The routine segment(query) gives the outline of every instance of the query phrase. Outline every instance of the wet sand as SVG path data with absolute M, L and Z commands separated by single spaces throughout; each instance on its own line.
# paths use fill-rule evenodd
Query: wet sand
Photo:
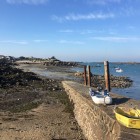
M 53 79 L 66 80 L 71 80 L 79 82 L 83 82 L 83 78 L 74 76 L 74 73 L 77 71 L 73 71 L 71 68 L 73 67 L 69 67 L 61 66 L 63 67 L 57 66 L 45 66 L 41 64 L 21 64 L 18 66 L 16 67 L 25 70 L 23 71 L 29 72 L 33 72 L 41 76 Z

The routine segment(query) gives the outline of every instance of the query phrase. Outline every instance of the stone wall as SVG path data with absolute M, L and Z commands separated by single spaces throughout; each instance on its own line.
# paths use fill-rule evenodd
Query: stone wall
M 116 119 L 114 115 L 113 111 L 115 104 L 119 105 L 120 106 L 128 106 L 132 104 L 138 106 L 140 106 L 140 102 L 129 98 L 129 99 L 123 96 L 114 93 L 110 93 L 114 101 L 114 104 L 108 106 L 98 105 L 94 104 L 88 92 L 89 91 L 88 87 L 85 86 L 76 82 L 68 81 L 63 81 L 62 83 L 69 97 L 69 98 L 74 105 L 74 111 L 75 117 L 83 132 L 85 136 L 88 140 L 136 140 L 140 140 L 140 129 L 130 129 L 119 124 Z
M 97 106 L 95 105 L 86 98 L 80 94 L 68 84 L 66 83 L 68 82 L 62 82 L 64 87 L 66 91 L 69 96 L 70 100 L 72 101 L 74 105 L 74 109 L 75 117 L 83 132 L 85 136 L 88 140 L 117 140 L 120 135 L 120 128 L 119 124 L 102 110 Z

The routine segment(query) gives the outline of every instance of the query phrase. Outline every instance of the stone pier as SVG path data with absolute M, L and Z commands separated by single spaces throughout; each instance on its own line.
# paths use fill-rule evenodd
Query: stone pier
M 71 102 L 73 103 L 74 107 L 74 111 L 75 117 L 83 132 L 85 136 L 88 140 L 135 140 L 139 140 L 140 138 L 140 130 L 126 128 L 118 123 L 115 117 L 113 110 L 116 105 L 119 106 L 128 106 L 132 104 L 134 104 L 138 106 L 140 105 L 140 102 L 134 100 L 129 98 L 125 97 L 112 93 L 110 93 L 113 98 L 113 104 L 111 105 L 98 105 L 94 104 L 89 94 L 89 89 L 88 87 L 78 83 L 70 81 L 63 81 L 62 83 L 68 95 Z

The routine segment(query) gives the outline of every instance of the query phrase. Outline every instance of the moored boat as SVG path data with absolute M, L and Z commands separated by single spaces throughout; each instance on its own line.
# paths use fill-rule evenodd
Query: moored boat
M 124 107 L 116 107 L 114 110 L 115 115 L 117 120 L 118 120 L 118 122 L 125 126 L 129 128 L 133 128 L 140 129 L 140 111 L 139 109 L 131 108 L 129 110 Z
M 92 96 L 92 99 L 95 104 L 112 104 L 112 98 L 111 97 L 107 95 L 108 96 L 100 95 L 99 95 Z
M 124 71 L 123 70 L 119 68 L 120 69 L 116 69 L 116 72 L 120 73 Z
M 120 68 L 119 67 L 115 67 L 115 70 L 119 70 Z
M 95 104 L 112 104 L 112 96 L 111 98 L 109 94 L 106 89 L 104 92 L 94 92 L 94 91 L 90 89 L 89 92 L 92 99 Z

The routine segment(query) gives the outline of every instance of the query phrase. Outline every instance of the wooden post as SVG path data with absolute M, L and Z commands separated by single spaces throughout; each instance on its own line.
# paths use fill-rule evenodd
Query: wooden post
M 108 61 L 104 61 L 104 71 L 105 75 L 104 73 L 105 79 L 105 83 L 107 91 L 110 92 L 110 80 L 109 67 L 109 62 Z
M 86 72 L 86 66 L 84 66 L 84 85 L 87 85 L 87 81 Z
M 88 85 L 90 88 L 91 84 L 91 77 L 90 66 L 89 65 L 87 66 L 88 70 Z

